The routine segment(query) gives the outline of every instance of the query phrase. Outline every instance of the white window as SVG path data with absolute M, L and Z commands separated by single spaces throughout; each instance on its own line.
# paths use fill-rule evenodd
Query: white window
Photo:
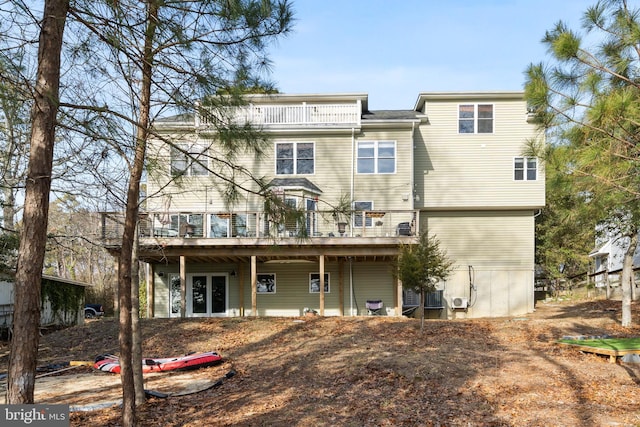
M 313 174 L 315 169 L 314 162 L 314 143 L 276 143 L 276 175 L 307 174 Z
M 537 158 L 533 157 L 516 157 L 514 160 L 514 180 L 519 181 L 533 181 L 537 180 Z
M 276 273 L 263 273 L 261 274 L 257 274 L 257 284 L 256 282 L 257 289 L 257 293 L 262 294 L 276 294 Z
M 373 201 L 355 201 L 354 204 L 353 227 L 363 227 L 363 225 L 367 227 L 372 227 L 372 218 L 370 215 L 363 213 L 373 210 Z
M 310 273 L 309 278 L 310 276 L 309 285 L 309 293 L 320 293 L 320 273 Z M 330 293 L 330 273 L 324 273 L 324 293 Z
M 463 104 L 459 106 L 459 133 L 493 133 L 493 104 Z
M 208 164 L 207 149 L 206 145 L 200 144 L 178 144 L 178 145 L 171 147 L 171 172 L 172 176 L 204 176 L 208 175 Z
M 396 167 L 396 141 L 363 141 L 357 143 L 357 172 L 361 174 L 384 174 L 395 173 Z

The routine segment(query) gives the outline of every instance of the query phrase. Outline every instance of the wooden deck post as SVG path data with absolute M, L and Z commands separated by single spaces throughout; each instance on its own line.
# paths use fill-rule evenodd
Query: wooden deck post
M 154 264 L 147 263 L 147 268 L 148 266 L 147 273 L 148 271 L 147 278 L 147 318 L 154 318 L 154 308 L 155 302 L 154 304 L 155 286 L 155 271 Z
M 239 291 L 239 313 L 240 317 L 244 317 L 245 313 L 244 306 L 244 270 L 243 265 L 239 265 L 237 269 L 237 276 Z
M 257 263 L 257 259 L 254 254 L 251 258 L 251 290 L 252 312 L 253 316 L 257 318 Z
M 324 316 L 325 300 L 325 281 L 324 276 L 325 264 L 325 260 L 324 255 L 320 255 L 319 258 L 320 292 L 320 316 Z
M 396 308 L 396 316 L 402 316 L 403 294 L 403 289 L 402 282 L 399 277 L 399 274 L 397 275 L 396 284 L 395 302 Z
M 338 264 L 338 275 L 339 295 L 339 315 L 344 317 L 344 261 L 341 257 Z
M 186 280 L 186 256 L 180 256 L 180 261 L 179 268 L 181 292 L 180 299 L 180 310 L 181 318 L 186 318 L 186 289 L 187 285 Z

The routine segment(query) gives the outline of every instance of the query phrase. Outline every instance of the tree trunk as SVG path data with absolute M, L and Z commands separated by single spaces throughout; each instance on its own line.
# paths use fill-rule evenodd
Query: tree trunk
M 27 173 L 23 221 L 14 289 L 13 338 L 11 346 L 7 387 L 7 403 L 12 404 L 34 403 L 35 374 L 39 337 L 41 294 L 41 279 L 45 250 L 49 201 L 51 182 L 56 117 L 59 100 L 60 58 L 66 16 L 69 6 L 68 0 L 46 0 L 39 42 L 37 79 L 34 94 L 34 103 L 31 114 L 32 124 L 30 143 L 30 159 Z
M 143 404 L 146 400 L 145 396 L 142 369 L 142 337 L 140 325 L 139 300 L 140 280 L 138 254 L 138 234 L 136 229 L 133 251 L 132 262 L 132 289 L 131 293 L 132 303 L 132 338 L 133 352 L 132 357 L 134 385 L 136 406 Z
M 132 306 L 131 295 L 131 268 L 133 232 L 135 228 L 134 216 L 132 217 L 129 212 L 131 208 L 128 201 L 123 235 L 121 253 L 119 259 L 119 280 L 118 287 L 120 364 L 121 368 L 121 380 L 123 392 L 122 420 L 124 426 L 128 427 L 135 426 L 135 395 L 132 366 L 132 321 L 131 310 Z M 134 214 L 137 214 L 137 206 L 133 208 Z
M 11 185 L 7 185 L 2 191 L 4 200 L 4 203 L 2 207 L 3 215 L 2 219 L 4 230 L 11 231 L 15 229 L 15 218 L 16 216 L 14 187 L 13 189 Z
M 130 175 L 126 201 L 125 220 L 120 258 L 119 273 L 120 339 L 121 361 L 121 373 L 123 392 L 122 421 L 125 427 L 135 426 L 135 390 L 132 366 L 133 347 L 132 340 L 132 303 L 131 299 L 132 285 L 132 268 L 135 231 L 138 220 L 140 182 L 144 168 L 150 111 L 151 88 L 153 56 L 153 42 L 157 26 L 160 2 L 150 1 L 148 5 L 148 15 L 143 56 L 141 60 L 142 77 L 138 124 L 136 133 L 135 152 Z
M 621 279 L 622 295 L 622 313 L 621 326 L 626 327 L 632 327 L 632 322 L 631 304 L 632 298 L 632 288 L 634 284 L 633 260 L 636 247 L 638 243 L 638 239 L 637 232 L 633 232 L 631 236 L 629 246 L 624 254 L 622 275 Z
M 421 333 L 424 333 L 425 315 L 425 308 L 424 310 L 425 304 L 426 293 L 424 287 L 422 287 L 421 290 L 420 305 L 419 310 L 420 308 L 421 324 Z

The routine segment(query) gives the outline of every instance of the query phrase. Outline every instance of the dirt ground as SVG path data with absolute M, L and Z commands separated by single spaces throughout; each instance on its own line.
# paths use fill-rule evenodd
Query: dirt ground
M 608 357 L 584 353 L 554 343 L 559 338 L 578 335 L 628 337 L 640 337 L 640 327 L 620 328 L 620 301 L 592 300 L 538 302 L 535 313 L 517 318 L 442 321 L 429 319 L 422 334 L 419 319 L 380 317 L 337 318 L 217 319 L 156 319 L 143 321 L 145 357 L 166 357 L 197 351 L 218 351 L 224 358 L 223 364 L 190 373 L 192 380 L 212 384 L 232 369 L 237 374 L 215 387 L 182 396 L 149 399 L 137 412 L 140 426 L 532 426 L 640 426 L 640 364 L 610 363 Z M 81 326 L 47 334 L 41 338 L 39 365 L 55 364 L 76 360 L 91 360 L 100 353 L 117 353 L 117 326 L 113 319 L 100 319 Z M 72 412 L 71 426 L 119 426 L 119 407 L 112 406 L 105 409 Z M 83 367 L 63 371 L 56 381 L 71 382 L 80 376 L 95 376 L 94 402 L 105 400 L 106 388 L 97 380 L 106 374 Z M 6 372 L 8 348 L 6 343 L 0 345 L 0 372 Z M 633 324 L 640 324 L 640 306 L 633 304 Z

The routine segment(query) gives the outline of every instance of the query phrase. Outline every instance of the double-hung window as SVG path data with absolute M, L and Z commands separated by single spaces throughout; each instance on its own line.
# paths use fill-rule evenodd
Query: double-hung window
M 299 143 L 276 143 L 276 175 L 313 174 L 315 169 L 314 160 L 314 143 L 311 142 Z
M 353 216 L 353 227 L 372 227 L 372 217 L 364 213 L 373 210 L 373 201 L 355 201 L 353 204 L 354 213 Z
M 493 111 L 494 109 L 492 104 L 463 104 L 459 106 L 459 133 L 493 133 Z
M 396 141 L 363 141 L 357 143 L 357 173 L 362 174 L 388 174 L 395 173 L 396 169 Z
M 519 181 L 535 181 L 537 178 L 537 158 L 533 157 L 516 157 L 514 160 L 514 180 Z
M 203 144 L 178 144 L 178 145 L 171 147 L 171 172 L 172 176 L 204 176 L 208 175 L 208 167 L 207 146 Z

